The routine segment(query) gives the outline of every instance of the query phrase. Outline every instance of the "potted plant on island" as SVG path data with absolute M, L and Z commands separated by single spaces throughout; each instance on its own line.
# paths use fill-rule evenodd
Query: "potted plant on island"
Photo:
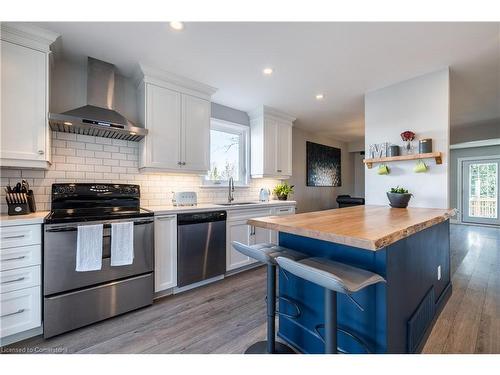
M 284 182 L 279 184 L 273 189 L 273 193 L 276 194 L 277 198 L 280 200 L 287 200 L 289 194 L 293 192 L 293 189 L 294 185 L 290 185 L 286 182 Z
M 391 207 L 396 208 L 406 208 L 413 194 L 409 193 L 408 190 L 398 186 L 395 188 L 391 188 L 390 192 L 387 192 L 387 196 L 389 200 L 390 204 Z

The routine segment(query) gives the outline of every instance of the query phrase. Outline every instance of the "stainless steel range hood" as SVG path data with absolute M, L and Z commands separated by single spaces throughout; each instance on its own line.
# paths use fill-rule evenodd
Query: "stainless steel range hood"
M 139 141 L 147 134 L 147 130 L 137 126 L 122 115 L 114 110 L 115 82 L 115 69 L 114 65 L 89 57 L 88 56 L 87 75 L 87 105 L 59 114 L 49 113 L 49 125 L 53 131 L 81 134 L 133 141 Z

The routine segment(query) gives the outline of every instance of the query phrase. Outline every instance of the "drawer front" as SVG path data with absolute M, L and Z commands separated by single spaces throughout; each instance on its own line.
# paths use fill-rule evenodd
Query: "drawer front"
M 228 221 L 245 220 L 251 219 L 254 218 L 263 217 L 272 215 L 272 210 L 270 209 L 243 209 L 245 210 L 240 210 L 228 211 Z
M 41 245 L 33 245 L 29 246 L 10 248 L 0 250 L 0 271 L 4 271 L 24 267 L 39 265 L 41 264 Z
M 291 206 L 286 206 L 288 207 L 275 207 L 273 210 L 273 215 L 278 215 L 276 216 L 283 215 L 287 215 L 294 214 L 295 212 L 295 207 Z
M 34 266 L 21 268 L 10 270 L 0 272 L 0 293 L 5 293 L 17 290 L 38 286 L 41 284 L 41 278 L 40 265 Z
M 14 226 L 4 227 L 0 227 L 0 249 L 16 247 L 39 244 L 41 244 L 41 225 L 35 225 Z
M 40 286 L 0 294 L 0 337 L 5 337 L 41 326 L 41 295 Z

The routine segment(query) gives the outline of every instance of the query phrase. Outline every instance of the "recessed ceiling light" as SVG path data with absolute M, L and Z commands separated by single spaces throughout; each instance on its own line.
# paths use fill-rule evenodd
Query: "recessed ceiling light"
M 170 23 L 170 27 L 175 30 L 179 31 L 183 29 L 184 27 L 184 26 L 183 22 L 177 21 L 171 21 Z
M 318 94 L 316 94 L 315 98 L 318 100 L 323 100 L 324 98 L 324 94 L 320 93 Z
M 267 67 L 263 69 L 263 74 L 266 75 L 271 75 L 273 73 L 273 69 L 269 67 Z

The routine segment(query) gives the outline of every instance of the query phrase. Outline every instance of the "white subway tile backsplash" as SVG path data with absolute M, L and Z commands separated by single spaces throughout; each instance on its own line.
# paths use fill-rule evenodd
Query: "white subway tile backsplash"
M 84 164 L 78 164 L 76 167 L 76 169 L 77 171 L 90 172 L 94 171 L 94 165 Z
M 104 151 L 109 152 L 119 152 L 119 146 L 116 146 L 104 145 L 103 148 Z
M 84 142 L 80 142 L 68 141 L 66 143 L 68 148 L 80 149 L 84 150 L 86 144 Z
M 103 159 L 103 165 L 116 166 L 120 165 L 119 164 L 119 160 L 111 159 Z
M 80 149 L 76 150 L 76 154 L 77 156 L 86 157 L 94 157 L 95 153 L 94 151 L 84 150 L 78 150 Z
M 94 168 L 95 172 L 111 172 L 111 166 L 96 165 Z
M 120 147 L 119 150 L 119 152 L 126 154 L 131 154 L 135 152 L 135 149 L 134 148 L 126 147 Z
M 59 163 L 57 164 L 56 165 L 56 170 L 59 171 L 74 171 L 76 170 L 76 166 L 75 164 Z
M 103 179 L 103 175 L 102 173 L 90 172 L 85 172 L 85 178 L 91 180 L 99 179 Z
M 86 149 L 89 150 L 98 151 L 102 151 L 103 149 L 103 145 L 99 144 L 90 143 L 86 143 Z
M 113 145 L 118 146 L 127 146 L 127 141 L 123 140 L 119 140 L 113 139 L 112 142 Z
M 83 157 L 79 157 L 67 156 L 66 159 L 66 163 L 79 164 L 84 164 L 85 162 L 85 158 Z
M 110 159 L 111 157 L 111 153 L 109 152 L 99 151 L 95 151 L 95 158 Z
M 94 182 L 99 183 L 132 183 L 141 185 L 141 205 L 145 206 L 170 204 L 171 191 L 188 190 L 197 192 L 199 203 L 227 200 L 227 192 L 226 187 L 217 189 L 199 188 L 202 183 L 202 177 L 196 175 L 170 174 L 148 174 L 140 173 L 138 169 L 138 142 L 118 140 L 66 133 L 53 132 L 53 143 L 52 164 L 48 171 L 22 169 L 0 169 L 2 185 L 14 185 L 23 178 L 27 179 L 35 193 L 37 209 L 42 210 L 50 210 L 51 184 L 56 183 Z M 278 180 L 260 180 L 250 180 L 250 188 L 236 189 L 235 194 L 235 200 L 257 200 L 260 188 L 265 186 L 271 189 Z M 6 207 L 3 189 L 0 190 L 2 212 Z
M 125 160 L 127 159 L 126 154 L 118 153 L 112 153 L 112 158 L 114 159 L 121 160 Z
M 85 135 L 82 135 L 78 134 L 76 140 L 78 140 L 80 142 L 91 143 L 95 143 L 97 137 Z
M 86 164 L 95 165 L 102 165 L 103 161 L 102 159 L 94 158 L 86 158 L 85 160 Z
M 96 137 L 95 140 L 96 143 L 106 145 L 111 145 L 112 143 L 112 139 L 99 137 Z
M 68 148 L 64 147 L 65 148 L 57 147 L 55 149 L 55 155 L 70 156 L 74 156 L 75 154 L 75 149 Z
M 74 141 L 77 139 L 76 134 L 68 133 L 57 132 L 53 132 L 53 138 L 55 138 L 63 140 L 69 140 Z

